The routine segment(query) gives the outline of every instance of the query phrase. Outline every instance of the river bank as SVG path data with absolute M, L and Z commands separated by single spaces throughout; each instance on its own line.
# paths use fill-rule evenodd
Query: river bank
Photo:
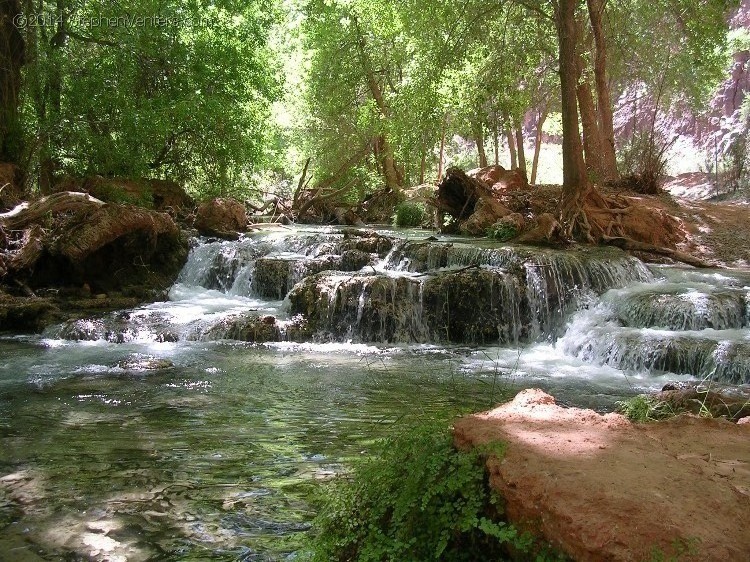
M 504 406 L 457 420 L 454 426 L 455 443 L 460 447 L 475 447 L 498 441 L 507 443 L 502 459 L 490 457 L 486 462 L 490 485 L 503 499 L 508 520 L 523 529 L 530 530 L 578 561 L 632 561 L 676 557 L 680 560 L 710 561 L 741 560 L 750 552 L 750 540 L 744 523 L 750 502 L 750 424 L 735 424 L 725 420 L 683 416 L 660 422 L 635 425 L 619 414 L 602 415 L 593 411 L 557 406 L 553 397 L 538 390 L 525 390 Z

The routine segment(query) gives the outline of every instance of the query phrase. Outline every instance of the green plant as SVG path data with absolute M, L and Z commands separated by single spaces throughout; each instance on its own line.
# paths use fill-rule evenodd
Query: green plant
M 641 423 L 663 419 L 677 415 L 679 412 L 674 409 L 672 405 L 653 396 L 645 395 L 638 395 L 616 403 L 617 410 L 632 421 Z
M 451 433 L 444 424 L 427 423 L 419 426 L 381 443 L 376 455 L 356 466 L 353 475 L 328 484 L 328 501 L 315 522 L 311 545 L 313 561 L 454 560 L 501 559 L 508 545 L 527 553 L 533 542 L 530 536 L 521 534 L 512 526 L 498 519 L 502 511 L 498 498 L 487 489 L 483 459 L 486 454 L 503 455 L 504 445 L 494 444 L 490 449 L 461 452 L 454 448 Z
M 675 539 L 671 544 L 674 555 L 668 555 L 658 548 L 653 548 L 651 555 L 647 562 L 678 562 L 686 558 L 694 557 L 698 553 L 697 549 L 701 539 L 694 537 L 685 539 L 681 538 Z
M 402 202 L 397 205 L 395 211 L 393 218 L 393 225 L 399 227 L 417 227 L 421 225 L 425 218 L 426 213 L 423 205 L 421 204 L 409 202 Z
M 516 237 L 518 233 L 516 226 L 511 223 L 499 221 L 488 228 L 486 232 L 488 237 L 502 242 L 510 240 Z

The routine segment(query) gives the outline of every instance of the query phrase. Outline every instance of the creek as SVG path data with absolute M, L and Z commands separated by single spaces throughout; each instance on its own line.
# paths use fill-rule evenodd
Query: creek
M 541 387 L 565 403 L 609 412 L 622 397 L 660 388 L 668 381 L 693 380 L 741 385 L 750 383 L 750 275 L 743 271 L 712 271 L 648 265 L 615 249 L 544 250 L 407 231 L 301 228 L 262 231 L 234 241 L 197 240 L 168 301 L 56 326 L 37 336 L 6 335 L 0 341 L 0 560 L 292 560 L 315 512 L 316 482 L 342 472 L 376 440 L 418 420 L 486 409 L 527 387 Z

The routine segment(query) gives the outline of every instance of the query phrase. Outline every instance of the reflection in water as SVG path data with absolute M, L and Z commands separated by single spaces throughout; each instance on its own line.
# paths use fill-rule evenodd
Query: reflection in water
M 1 341 L 0 392 L 0 552 L 35 554 L 55 558 L 71 551 L 96 560 L 199 559 L 281 559 L 294 552 L 314 513 L 309 498 L 315 481 L 337 474 L 348 460 L 365 452 L 372 441 L 404 423 L 423 417 L 448 417 L 462 411 L 484 408 L 504 397 L 505 383 L 493 385 L 488 373 L 468 373 L 467 352 L 429 348 L 381 350 L 372 346 L 338 344 L 321 347 L 287 344 L 264 347 L 236 344 L 77 344 L 46 346 L 36 341 Z M 117 365 L 136 353 L 172 360 L 175 366 L 153 371 L 129 371 Z

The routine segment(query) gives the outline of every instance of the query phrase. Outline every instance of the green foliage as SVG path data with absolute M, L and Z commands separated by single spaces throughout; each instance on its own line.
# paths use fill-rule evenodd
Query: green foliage
M 29 27 L 30 64 L 24 66 L 24 114 L 26 129 L 38 137 L 26 145 L 35 148 L 29 159 L 43 171 L 50 166 L 56 171 L 79 176 L 97 174 L 108 177 L 164 177 L 187 183 L 194 191 L 212 195 L 246 190 L 252 175 L 264 162 L 268 140 L 269 104 L 278 96 L 278 78 L 266 44 L 268 31 L 278 12 L 270 0 L 230 1 L 217 4 L 197 0 L 97 1 L 82 3 L 63 1 L 33 3 L 35 12 L 26 14 L 28 20 L 40 23 Z
M 638 395 L 623 401 L 616 402 L 617 410 L 632 421 L 640 423 L 651 421 L 655 421 L 675 416 L 677 413 L 670 404 L 659 400 L 656 397 L 648 395 Z
M 496 223 L 487 229 L 487 237 L 503 242 L 513 239 L 518 235 L 518 231 L 514 225 L 508 222 L 503 222 L 501 221 Z
M 609 43 L 617 48 L 610 49 L 611 74 L 619 82 L 614 91 L 635 87 L 646 91 L 639 92 L 638 97 L 645 98 L 648 94 L 662 108 L 668 108 L 681 99 L 694 108 L 702 109 L 712 92 L 721 80 L 725 71 L 727 44 L 727 16 L 730 9 L 738 5 L 738 0 L 708 0 L 698 3 L 693 0 L 623 0 L 608 3 L 607 8 L 611 39 Z
M 423 183 L 426 177 L 436 177 L 438 146 L 444 136 L 449 143 L 456 134 L 475 139 L 503 129 L 513 119 L 518 122 L 531 104 L 548 98 L 556 77 L 549 53 L 554 52 L 552 21 L 517 6 L 503 3 L 488 4 L 479 0 L 436 2 L 432 0 L 383 1 L 365 0 L 306 0 L 301 9 L 304 14 L 301 31 L 310 61 L 303 91 L 306 131 L 302 138 L 308 153 L 316 156 L 316 175 L 330 176 L 358 150 L 369 145 L 371 154 L 360 163 L 379 172 L 381 183 L 392 183 L 386 172 L 391 155 L 402 186 Z M 472 144 L 470 157 L 462 151 L 443 157 L 453 165 L 471 166 L 476 162 L 477 150 Z
M 399 227 L 420 227 L 425 219 L 426 213 L 424 205 L 406 201 L 400 203 L 396 206 L 395 213 L 393 217 L 393 225 Z
M 341 478 L 329 485 L 328 502 L 314 523 L 317 534 L 312 539 L 313 560 L 324 562 L 338 561 L 427 560 L 502 560 L 507 544 L 523 552 L 530 550 L 532 542 L 529 536 L 519 534 L 514 527 L 498 520 L 501 509 L 497 498 L 487 491 L 482 451 L 460 452 L 453 447 L 451 431 L 444 425 L 432 423 L 419 426 L 382 443 L 373 458 L 360 462 L 351 478 Z M 504 447 L 497 444 L 483 454 L 503 455 Z
M 653 548 L 649 562 L 678 562 L 681 560 L 690 559 L 696 556 L 698 552 L 698 546 L 701 540 L 695 536 L 687 539 L 678 538 L 673 541 L 672 546 L 673 555 L 666 555 L 661 549 Z

